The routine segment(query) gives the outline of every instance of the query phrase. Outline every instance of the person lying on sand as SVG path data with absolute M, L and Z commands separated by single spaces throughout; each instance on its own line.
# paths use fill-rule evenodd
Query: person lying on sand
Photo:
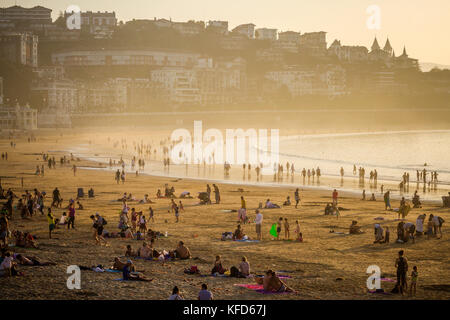
M 276 276 L 275 272 L 271 271 L 273 270 L 268 270 L 265 275 L 264 277 L 256 277 L 255 280 L 257 284 L 262 284 L 264 289 L 264 291 L 271 292 L 294 292 L 294 290 L 289 287 Z
M 271 202 L 270 199 L 267 199 L 265 204 L 265 208 L 267 209 L 276 208 L 280 208 L 280 206 Z
M 41 262 L 35 257 L 31 256 L 27 256 L 20 254 L 14 254 L 12 255 L 14 259 L 14 260 L 18 262 L 19 264 L 24 265 L 37 266 L 41 266 L 56 265 L 56 263 L 52 262 Z

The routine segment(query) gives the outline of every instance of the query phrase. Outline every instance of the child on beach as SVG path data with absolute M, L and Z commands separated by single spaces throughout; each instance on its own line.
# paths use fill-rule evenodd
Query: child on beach
M 411 275 L 410 295 L 414 294 L 414 297 L 416 294 L 416 287 L 418 276 L 417 266 L 414 266 Z
M 430 236 L 433 235 L 433 224 L 434 226 L 432 219 L 431 215 L 427 225 L 427 240 L 429 240 Z
M 277 240 L 279 240 L 279 238 L 282 228 L 283 219 L 284 218 L 280 217 L 277 223 Z
M 295 233 L 295 238 L 297 241 L 301 241 L 299 240 L 300 238 L 300 228 L 298 220 L 296 220 L 295 224 L 294 235 Z
M 385 233 L 385 238 L 384 243 L 389 243 L 390 233 L 389 228 L 388 226 L 384 227 L 386 228 Z
M 289 227 L 289 223 L 287 218 L 286 217 L 284 223 L 285 235 L 285 239 L 290 239 Z
M 149 208 L 149 220 L 153 220 L 151 221 L 154 222 L 154 212 L 151 206 Z

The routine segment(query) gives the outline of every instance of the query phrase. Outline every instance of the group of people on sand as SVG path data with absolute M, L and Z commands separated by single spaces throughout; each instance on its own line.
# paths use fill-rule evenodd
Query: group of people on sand
M 1 248 L 0 253 L 0 277 L 19 276 L 25 274 L 19 270 L 19 265 L 26 266 L 40 266 L 57 265 L 53 262 L 44 262 L 40 261 L 37 257 L 13 252 L 9 249 L 5 248 Z

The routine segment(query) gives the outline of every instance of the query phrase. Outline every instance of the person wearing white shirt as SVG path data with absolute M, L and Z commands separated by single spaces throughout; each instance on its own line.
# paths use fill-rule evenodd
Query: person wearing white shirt
M 256 228 L 257 239 L 260 240 L 262 240 L 261 226 L 262 226 L 263 216 L 261 212 L 257 209 L 256 212 L 256 216 L 255 220 Z

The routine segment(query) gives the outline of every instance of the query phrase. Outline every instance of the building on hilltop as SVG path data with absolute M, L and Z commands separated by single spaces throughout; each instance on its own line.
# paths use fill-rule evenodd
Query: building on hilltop
M 295 53 L 297 53 L 299 48 L 300 38 L 300 33 L 298 32 L 290 31 L 286 31 L 284 32 L 280 32 L 278 35 L 278 40 L 274 43 L 274 47 L 283 51 Z
M 260 40 L 269 40 L 276 41 L 277 39 L 277 29 L 265 28 L 260 28 L 255 30 L 255 39 Z
M 219 34 L 226 35 L 227 35 L 229 31 L 228 28 L 228 21 L 213 21 L 209 20 L 206 29 Z
M 326 55 L 327 51 L 326 32 L 321 31 L 319 32 L 313 32 L 301 34 L 299 40 L 299 51 L 300 53 L 316 57 L 321 57 Z
M 328 49 L 328 56 L 335 56 L 341 61 L 352 63 L 357 63 L 364 62 L 368 60 L 368 49 L 363 46 L 342 46 L 339 40 L 335 39 Z
M 14 23 L 21 22 L 39 24 L 51 24 L 52 22 L 51 14 L 52 10 L 41 6 L 37 6 L 30 8 L 26 8 L 19 6 L 15 5 L 10 7 L 4 8 L 0 8 L 0 20 L 13 22 Z
M 249 39 L 254 39 L 255 37 L 255 25 L 252 23 L 248 23 L 250 24 L 242 24 L 236 27 L 232 30 L 232 32 L 246 36 Z

